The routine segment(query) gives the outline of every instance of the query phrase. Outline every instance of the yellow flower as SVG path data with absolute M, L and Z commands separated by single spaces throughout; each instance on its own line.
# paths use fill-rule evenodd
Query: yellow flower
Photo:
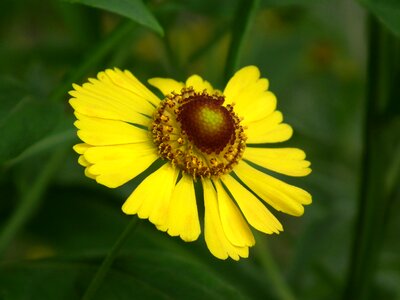
M 80 155 L 78 162 L 85 167 L 85 175 L 110 188 L 119 187 L 140 174 L 161 157 L 165 163 L 140 183 L 123 205 L 122 209 L 125 214 L 137 214 L 140 218 L 148 219 L 159 229 L 173 236 L 179 236 L 187 242 L 196 240 L 201 232 L 194 186 L 195 181 L 202 182 L 205 211 L 204 221 L 205 241 L 211 253 L 219 259 L 248 257 L 249 248 L 256 243 L 248 224 L 266 234 L 278 233 L 283 230 L 281 224 L 260 199 L 276 210 L 299 217 L 304 211 L 303 205 L 311 204 L 311 195 L 302 189 L 288 184 L 262 172 L 262 168 L 290 176 L 306 176 L 312 171 L 303 151 L 296 148 L 264 148 L 265 144 L 286 141 L 292 136 L 292 128 L 283 122 L 282 113 L 276 110 L 276 96 L 268 90 L 269 81 L 261 77 L 257 66 L 247 66 L 238 71 L 230 80 L 222 93 L 215 89 L 198 75 L 190 76 L 185 83 L 165 78 L 152 78 L 148 83 L 159 89 L 166 99 L 161 100 L 128 71 L 108 69 L 81 86 L 75 85 L 71 94 L 70 104 L 75 109 L 77 134 L 83 142 L 74 146 L 74 150 Z

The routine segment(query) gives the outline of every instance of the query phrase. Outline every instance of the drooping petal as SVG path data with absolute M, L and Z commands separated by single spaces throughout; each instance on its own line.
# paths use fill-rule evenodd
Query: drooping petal
M 189 242 L 197 239 L 201 232 L 197 207 L 195 192 L 193 183 L 193 179 L 190 175 L 184 174 L 177 184 L 172 194 L 169 208 L 168 219 L 166 225 L 158 228 L 161 230 L 166 231 L 172 236 L 180 236 L 184 241 Z
M 157 105 L 159 101 L 157 97 L 127 71 L 125 73 L 119 70 L 107 70 L 98 74 L 98 79 L 89 79 L 90 83 L 86 83 L 81 86 L 74 84 L 73 86 L 75 90 L 70 91 L 70 95 L 74 97 L 69 102 L 76 112 L 89 116 L 106 119 L 119 120 L 144 125 L 148 125 L 148 116 L 151 116 L 155 108 L 151 103 L 156 102 Z
M 93 147 L 87 150 L 84 154 L 86 160 L 93 165 L 88 167 L 88 171 L 91 175 L 96 177 L 96 181 L 111 188 L 117 187 L 125 183 L 134 178 L 149 167 L 158 157 L 157 153 L 154 147 L 149 143 L 145 143 L 113 146 Z
M 171 196 L 174 189 L 179 172 L 177 168 L 173 167 L 170 163 L 166 163 L 156 171 L 147 177 L 134 191 L 125 202 L 122 207 L 123 212 L 127 214 L 138 214 L 139 218 L 145 219 L 149 219 L 153 224 L 162 226 L 166 225 L 171 197 Z
M 281 224 L 269 210 L 250 192 L 231 176 L 227 175 L 220 178 L 226 186 L 234 198 L 245 217 L 248 223 L 256 229 L 267 234 L 278 233 L 284 229 Z
M 226 259 L 230 257 L 235 260 L 239 260 L 242 257 L 248 257 L 248 247 L 238 247 L 232 244 L 227 238 L 222 227 L 218 206 L 217 193 L 212 185 L 211 181 L 208 179 L 203 179 L 202 182 L 204 193 L 205 217 L 205 239 L 207 246 L 212 254 L 219 259 Z
M 230 198 L 218 180 L 214 181 L 217 193 L 218 205 L 222 227 L 227 238 L 233 245 L 241 247 L 252 246 L 255 244 L 254 237 L 248 225 L 239 210 Z
M 85 176 L 92 179 L 96 179 L 96 175 L 92 174 L 89 170 L 89 167 L 86 167 L 84 171 Z
M 160 78 L 156 77 L 158 78 L 152 78 L 148 80 L 148 83 L 153 86 L 160 90 L 165 96 L 170 94 L 173 92 L 179 94 L 184 86 L 184 84 L 175 80 L 168 78 Z
M 85 151 L 91 147 L 91 146 L 85 143 L 81 143 L 74 145 L 73 148 L 74 151 L 79 154 L 84 154 Z
M 275 111 L 263 119 L 255 122 L 251 122 L 247 124 L 247 128 L 245 131 L 247 138 L 247 143 L 271 143 L 282 142 L 288 140 L 292 136 L 293 132 L 292 128 L 288 124 L 282 123 L 283 118 L 282 113 L 278 111 Z
M 253 191 L 261 198 L 275 209 L 291 215 L 298 216 L 302 215 L 304 213 L 304 209 L 303 205 L 309 204 L 312 202 L 311 195 L 304 190 L 286 183 L 255 169 L 242 160 L 235 168 L 234 171 L 241 180 Z
M 148 131 L 122 121 L 114 120 L 109 120 L 90 117 L 77 113 L 75 113 L 78 119 L 74 124 L 79 129 L 77 133 L 80 139 L 86 143 L 93 146 L 113 145 L 145 142 L 150 140 L 149 133 Z
M 78 159 L 78 162 L 81 166 L 86 167 L 90 165 L 90 163 L 85 159 L 84 155 L 80 155 Z
M 124 184 L 134 178 L 148 168 L 158 157 L 153 155 L 145 156 L 138 161 L 128 160 L 108 161 L 100 162 L 94 165 L 90 166 L 88 170 L 92 175 L 96 176 L 96 180 L 97 182 L 110 188 L 115 188 L 120 186 Z
M 242 122 L 243 126 L 249 123 L 263 119 L 274 111 L 276 107 L 276 98 L 274 94 L 267 90 L 269 85 L 268 80 L 264 78 L 260 78 L 260 73 L 257 67 L 253 66 L 249 66 L 243 68 L 235 73 L 228 83 L 223 93 L 226 99 L 225 103 L 230 104 L 235 103 L 234 110 L 239 116 L 244 118 Z
M 311 171 L 310 167 L 310 162 L 305 159 L 306 155 L 302 150 L 295 148 L 259 148 L 247 147 L 244 153 L 243 158 L 248 160 L 263 167 L 279 173 L 291 176 L 304 176 L 308 175 Z
M 197 92 L 201 92 L 205 89 L 208 94 L 213 93 L 213 88 L 209 82 L 205 80 L 204 80 L 198 75 L 191 75 L 186 81 L 186 87 L 193 87 L 193 89 Z

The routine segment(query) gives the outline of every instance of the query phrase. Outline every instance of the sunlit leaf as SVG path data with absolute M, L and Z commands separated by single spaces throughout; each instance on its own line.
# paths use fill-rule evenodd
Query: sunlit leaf
M 116 0 L 112 1 L 104 0 L 65 0 L 72 3 L 78 3 L 106 10 L 123 16 L 131 19 L 136 22 L 153 30 L 163 36 L 163 29 L 156 19 L 146 6 L 143 4 L 142 0 Z

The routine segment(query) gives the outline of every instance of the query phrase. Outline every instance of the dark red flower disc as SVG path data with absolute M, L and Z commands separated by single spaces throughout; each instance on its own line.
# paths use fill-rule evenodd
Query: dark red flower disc
M 206 153 L 216 152 L 217 153 L 221 152 L 230 141 L 234 135 L 235 131 L 234 122 L 230 112 L 222 104 L 223 101 L 219 101 L 205 94 L 201 94 L 192 97 L 188 102 L 183 104 L 180 109 L 177 120 L 181 123 L 181 128 L 186 134 L 191 142 L 202 151 Z

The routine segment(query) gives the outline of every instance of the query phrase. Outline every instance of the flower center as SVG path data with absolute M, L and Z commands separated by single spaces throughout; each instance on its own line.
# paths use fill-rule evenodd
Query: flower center
M 234 126 L 234 121 L 230 113 L 225 106 L 221 106 L 222 102 L 207 95 L 202 94 L 193 97 L 190 101 L 182 105 L 177 118 L 181 125 L 182 130 L 187 134 L 189 140 L 192 142 L 202 151 L 209 154 L 213 152 L 220 153 L 234 136 L 235 131 Z
M 155 112 L 151 128 L 154 142 L 158 148 L 159 153 L 161 157 L 170 160 L 172 164 L 194 177 L 203 177 L 220 176 L 230 172 L 242 157 L 245 147 L 246 138 L 243 128 L 240 124 L 240 118 L 234 113 L 232 105 L 223 106 L 224 96 L 217 92 L 211 95 L 204 91 L 200 93 L 190 88 L 183 88 L 180 94 L 174 93 L 168 95 Z

